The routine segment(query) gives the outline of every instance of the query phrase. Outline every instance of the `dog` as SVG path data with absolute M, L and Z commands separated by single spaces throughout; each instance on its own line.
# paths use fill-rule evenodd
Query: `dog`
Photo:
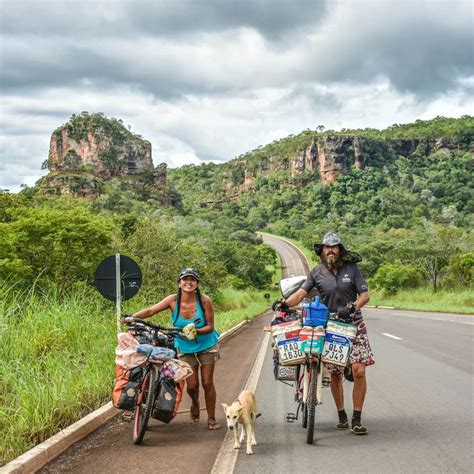
M 246 434 L 247 440 L 247 445 L 246 454 L 250 455 L 253 454 L 252 446 L 256 446 L 257 442 L 255 436 L 255 424 L 256 418 L 261 415 L 256 413 L 256 400 L 254 394 L 249 390 L 243 390 L 236 401 L 229 405 L 222 403 L 226 418 L 227 426 L 230 431 L 234 431 L 235 440 L 234 449 L 239 449 Z M 239 425 L 241 428 L 241 434 L 239 439 L 238 431 Z

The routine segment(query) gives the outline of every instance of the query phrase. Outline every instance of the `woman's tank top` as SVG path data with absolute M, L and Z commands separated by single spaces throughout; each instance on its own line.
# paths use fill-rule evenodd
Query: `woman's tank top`
M 179 351 L 180 353 L 191 354 L 204 351 L 215 345 L 218 341 L 219 337 L 219 333 L 215 330 L 206 334 L 198 334 L 196 339 L 192 340 L 175 338 L 175 346 Z M 172 322 L 175 327 L 183 328 L 190 323 L 194 323 L 196 319 L 201 318 L 201 322 L 195 324 L 196 328 L 200 328 L 206 325 L 206 321 L 203 309 L 202 308 L 198 299 L 196 299 L 196 311 L 194 317 L 187 319 L 178 314 L 178 305 L 176 305 L 172 314 Z

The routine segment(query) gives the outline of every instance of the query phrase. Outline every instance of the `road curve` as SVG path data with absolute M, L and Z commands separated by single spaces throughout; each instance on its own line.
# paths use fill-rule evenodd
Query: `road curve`
M 274 248 L 280 258 L 281 266 L 284 278 L 292 276 L 305 275 L 309 274 L 310 268 L 309 263 L 304 255 L 297 247 L 285 240 L 271 235 L 262 233 L 261 235 L 264 242 Z

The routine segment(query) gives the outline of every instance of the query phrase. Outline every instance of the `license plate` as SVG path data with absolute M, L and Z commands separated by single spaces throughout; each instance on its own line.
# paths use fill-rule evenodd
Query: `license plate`
M 323 352 L 323 356 L 322 356 L 325 361 L 332 362 L 336 363 L 341 365 L 346 363 L 349 355 L 350 346 L 347 344 L 340 344 L 335 342 L 331 342 L 325 344 Z
M 283 363 L 304 358 L 303 352 L 302 354 L 301 349 L 300 343 L 298 338 L 288 340 L 279 342 L 278 346 L 280 361 Z
M 344 367 L 347 363 L 352 346 L 352 339 L 347 336 L 342 334 L 338 334 L 327 332 L 324 347 L 323 346 L 322 360 L 326 362 L 333 363 Z

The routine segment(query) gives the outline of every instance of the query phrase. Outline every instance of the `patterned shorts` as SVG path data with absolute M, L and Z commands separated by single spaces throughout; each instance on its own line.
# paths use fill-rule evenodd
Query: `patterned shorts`
M 368 337 L 367 328 L 364 320 L 363 319 L 355 323 L 358 327 L 355 339 L 354 339 L 351 353 L 350 353 L 348 365 L 351 365 L 355 363 L 360 363 L 368 366 L 374 364 L 375 361 Z M 338 365 L 324 362 L 324 366 L 328 369 L 330 373 L 335 374 L 343 372 L 345 368 Z

